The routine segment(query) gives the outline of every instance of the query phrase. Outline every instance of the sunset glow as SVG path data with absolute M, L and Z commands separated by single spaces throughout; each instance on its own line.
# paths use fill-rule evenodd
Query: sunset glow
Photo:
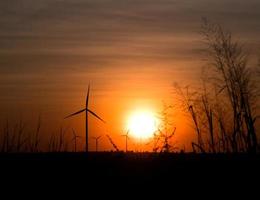
M 238 87 L 238 83 L 254 86 L 257 92 L 260 86 L 259 76 L 260 72 L 260 0 L 213 0 L 209 2 L 205 0 L 184 1 L 170 0 L 140 0 L 136 1 L 108 0 L 24 0 L 0 1 L 1 12 L 0 49 L 0 148 L 2 143 L 6 151 L 17 149 L 10 142 L 17 144 L 27 141 L 19 151 L 29 150 L 31 140 L 35 139 L 35 131 L 39 124 L 39 137 L 41 141 L 38 151 L 54 151 L 61 150 L 49 147 L 51 142 L 55 145 L 64 130 L 64 144 L 66 151 L 97 151 L 95 139 L 101 135 L 98 146 L 99 151 L 118 151 L 106 136 L 108 134 L 120 151 L 137 151 L 168 151 L 165 142 L 176 127 L 176 133 L 169 141 L 169 147 L 174 144 L 178 150 L 194 151 L 193 145 L 202 134 L 206 146 L 212 153 L 221 147 L 214 149 L 211 145 L 224 143 L 220 137 L 223 131 L 230 134 L 226 139 L 236 135 L 240 138 L 251 132 L 245 128 L 260 131 L 260 120 L 258 120 L 260 102 L 258 93 L 253 95 L 252 101 L 256 106 L 242 108 L 240 95 L 250 94 L 242 84 L 240 94 L 233 93 L 233 89 Z M 229 52 L 208 48 L 216 45 L 206 43 L 213 40 L 202 34 L 214 24 L 231 34 L 235 41 L 244 44 L 243 50 L 249 54 L 247 63 L 248 73 L 235 74 L 231 76 L 235 82 L 228 88 L 223 76 L 215 64 L 221 60 L 215 61 L 216 53 Z M 235 115 L 247 121 L 242 123 L 240 135 L 231 131 L 238 131 Z M 255 114 L 251 121 L 244 116 L 246 109 Z M 20 139 L 18 127 L 23 127 L 23 122 L 26 126 L 23 131 L 24 138 Z M 235 106 L 228 99 L 240 99 Z M 243 109 L 235 114 L 233 109 L 237 107 Z M 252 73 L 252 79 L 241 76 Z M 239 72 L 241 62 L 237 60 Z M 255 128 L 251 127 L 255 117 Z M 227 72 L 237 72 L 227 68 Z M 225 62 L 229 63 L 229 59 L 223 58 Z M 172 147 L 169 151 L 178 151 Z M 90 87 L 88 101 L 88 86 Z M 223 124 L 218 121 L 221 117 Z M 223 144 L 227 150 L 231 149 Z M 210 27 L 204 27 L 207 23 Z M 235 53 L 234 57 L 239 58 Z M 250 122 L 247 127 L 246 122 Z
M 139 111 L 134 113 L 129 117 L 127 127 L 128 130 L 130 135 L 137 139 L 146 139 L 151 138 L 156 130 L 157 122 L 157 120 L 153 113 L 148 111 Z
M 63 194 L 55 185 L 71 190 L 75 199 L 81 191 L 85 197 L 92 197 L 88 191 L 94 191 L 93 196 L 97 199 L 99 194 L 108 200 L 110 196 L 137 196 L 147 187 L 146 195 L 155 194 L 176 197 L 176 191 L 198 191 L 204 195 L 210 187 L 215 195 L 230 186 L 246 191 L 244 186 L 249 186 L 246 195 L 254 196 L 254 182 L 260 174 L 260 0 L 85 0 L 0 0 L 0 162 L 1 180 L 7 188 L 13 191 L 19 190 L 30 194 L 35 190 L 47 192 L 45 182 L 53 187 L 52 192 Z M 78 190 L 74 192 L 75 185 Z

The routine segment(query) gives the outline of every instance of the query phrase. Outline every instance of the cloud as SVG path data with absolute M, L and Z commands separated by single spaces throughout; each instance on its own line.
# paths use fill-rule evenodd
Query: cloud
M 111 81 L 111 76 L 105 76 L 112 71 L 116 72 L 120 68 L 129 68 L 128 74 L 137 74 L 139 68 L 152 68 L 152 73 L 156 73 L 154 69 L 158 66 L 164 70 L 167 78 L 169 70 L 180 70 L 180 63 L 199 61 L 203 51 L 199 33 L 200 19 L 204 16 L 223 25 L 238 35 L 243 41 L 250 37 L 250 45 L 254 48 L 259 48 L 260 22 L 260 0 L 240 0 L 159 0 L 94 0 L 9 0 L 0 2 L 0 47 L 0 77 L 10 74 L 10 79 L 1 83 L 3 84 L 15 81 L 17 75 L 29 74 L 33 77 L 38 76 L 42 77 L 50 74 L 58 80 L 62 80 L 61 76 L 83 73 L 102 77 L 102 82 Z M 190 65 L 181 70 L 191 72 L 195 69 Z M 31 78 L 28 84 L 34 84 L 38 80 Z M 47 84 L 40 79 L 42 85 Z M 146 75 L 142 71 L 140 75 Z

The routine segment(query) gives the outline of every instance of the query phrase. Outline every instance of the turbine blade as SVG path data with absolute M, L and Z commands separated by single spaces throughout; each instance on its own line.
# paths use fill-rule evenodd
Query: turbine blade
M 90 89 L 90 85 L 89 83 L 88 88 L 86 100 L 86 108 L 88 108 L 89 97 Z
M 94 116 L 100 120 L 105 123 L 105 121 L 92 111 L 88 109 L 85 109 L 92 114 Z
M 85 111 L 87 109 L 85 108 L 79 111 L 69 115 L 64 118 L 65 119 L 73 116 Z

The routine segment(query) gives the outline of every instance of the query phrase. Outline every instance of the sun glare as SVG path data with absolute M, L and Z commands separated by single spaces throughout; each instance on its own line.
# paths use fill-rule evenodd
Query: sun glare
M 153 136 L 153 135 L 156 130 L 156 118 L 152 112 L 143 111 L 139 111 L 134 113 L 129 117 L 127 125 L 127 129 L 129 130 L 129 134 L 134 137 L 138 139 L 147 139 Z

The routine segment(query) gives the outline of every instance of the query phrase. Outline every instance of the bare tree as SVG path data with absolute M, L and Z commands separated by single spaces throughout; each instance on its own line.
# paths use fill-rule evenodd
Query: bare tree
M 183 112 L 188 112 L 190 118 L 193 124 L 195 131 L 197 135 L 197 142 L 192 142 L 192 147 L 194 152 L 198 152 L 195 150 L 198 149 L 200 153 L 201 152 L 205 152 L 203 139 L 201 131 L 201 127 L 199 115 L 200 109 L 198 103 L 198 93 L 196 92 L 192 92 L 190 91 L 188 86 L 187 85 L 184 89 L 180 87 L 176 82 L 174 86 L 177 94 L 181 99 L 180 98 L 181 108 L 185 111 Z
M 159 118 L 161 122 L 159 125 L 158 130 L 154 133 L 153 142 L 153 151 L 156 152 L 159 150 L 161 151 L 159 152 L 165 152 L 167 153 L 175 150 L 178 149 L 177 147 L 172 144 L 172 140 L 176 130 L 176 127 L 173 127 L 174 123 L 173 125 L 172 113 L 169 111 L 174 107 L 172 106 L 166 105 L 164 102 L 163 109 L 159 114 Z
M 255 107 L 257 100 L 257 91 L 251 69 L 247 63 L 248 58 L 247 54 L 239 43 L 233 40 L 231 33 L 224 31 L 220 25 L 209 23 L 204 19 L 202 27 L 202 33 L 207 49 L 208 55 L 211 61 L 206 69 L 210 71 L 210 76 L 203 76 L 202 88 L 191 93 L 187 86 L 184 90 L 176 84 L 175 88 L 181 99 L 182 106 L 189 115 L 193 123 L 197 137 L 197 142 L 192 142 L 192 146 L 194 151 L 215 153 L 220 152 L 245 152 L 252 153 L 256 152 L 258 145 L 255 124 L 257 118 L 255 111 L 257 110 Z M 227 120 L 232 123 L 226 123 Z
M 222 93 L 227 96 L 230 104 L 233 115 L 233 120 L 232 147 L 235 152 L 243 150 L 244 146 L 248 152 L 256 152 L 257 146 L 257 139 L 254 125 L 256 118 L 253 112 L 253 105 L 255 101 L 255 92 L 253 84 L 251 72 L 247 62 L 248 58 L 241 45 L 233 40 L 231 33 L 224 31 L 220 25 L 209 23 L 205 19 L 202 28 L 202 34 L 208 48 L 209 55 L 212 61 L 212 65 L 216 72 L 218 79 L 219 94 Z

